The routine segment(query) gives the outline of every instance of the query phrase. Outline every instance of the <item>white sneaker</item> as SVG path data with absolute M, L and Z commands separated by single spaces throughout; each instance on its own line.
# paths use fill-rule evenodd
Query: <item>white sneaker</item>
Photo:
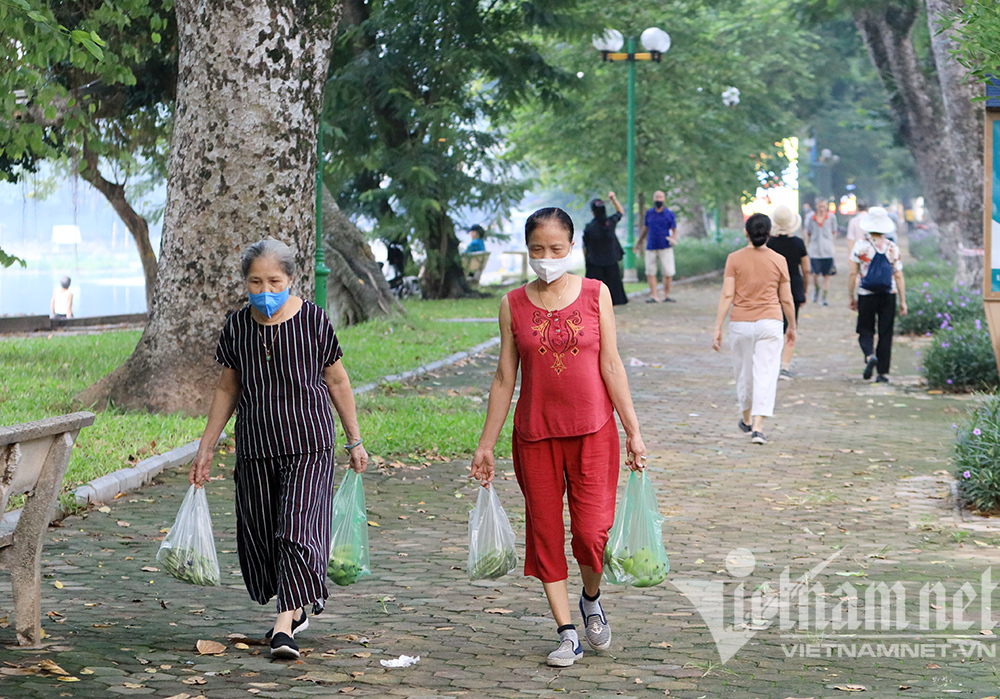
M 583 653 L 582 646 L 577 642 L 574 647 L 574 642 L 570 639 L 565 639 L 559 645 L 557 649 L 550 653 L 547 657 L 547 665 L 555 667 L 567 667 L 572 666 L 575 662 L 583 657 Z

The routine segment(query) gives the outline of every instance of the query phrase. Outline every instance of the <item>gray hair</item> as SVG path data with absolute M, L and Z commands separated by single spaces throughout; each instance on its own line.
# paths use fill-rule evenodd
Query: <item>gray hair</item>
M 71 280 L 69 276 L 65 276 L 60 279 L 60 284 L 63 289 L 68 289 L 71 284 Z
M 288 245 L 273 238 L 266 238 L 250 245 L 244 252 L 241 261 L 241 269 L 244 280 L 248 277 L 253 262 L 260 258 L 269 257 L 278 262 L 287 276 L 292 277 L 296 271 L 296 264 L 293 251 Z

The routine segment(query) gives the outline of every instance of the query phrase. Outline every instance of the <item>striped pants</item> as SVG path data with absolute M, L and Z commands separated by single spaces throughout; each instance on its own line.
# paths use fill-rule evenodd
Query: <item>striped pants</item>
M 238 553 L 241 570 L 250 597 L 263 606 L 277 595 L 277 612 L 285 612 L 313 603 L 313 615 L 322 612 L 328 593 L 326 581 L 330 543 L 335 464 L 334 453 L 332 449 L 316 453 L 285 455 L 267 459 L 236 458 L 235 478 Z

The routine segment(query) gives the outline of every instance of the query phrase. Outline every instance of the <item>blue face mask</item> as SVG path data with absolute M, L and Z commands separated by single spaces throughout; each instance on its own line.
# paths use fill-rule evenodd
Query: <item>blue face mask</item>
M 288 286 L 283 291 L 275 293 L 274 292 L 248 293 L 249 301 L 252 306 L 269 318 L 288 301 L 290 293 Z

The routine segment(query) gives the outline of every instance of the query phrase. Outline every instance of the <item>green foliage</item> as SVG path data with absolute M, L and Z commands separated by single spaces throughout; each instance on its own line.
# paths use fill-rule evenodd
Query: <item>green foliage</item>
M 326 135 L 324 151 L 330 155 L 324 170 L 327 182 L 344 211 L 376 221 L 381 239 L 414 243 L 426 252 L 425 283 L 431 296 L 448 295 L 447 276 L 460 269 L 453 217 L 461 207 L 477 208 L 499 217 L 522 196 L 525 186 L 511 163 L 500 158 L 507 148 L 502 127 L 510 110 L 531 95 L 550 98 L 565 77 L 542 59 L 534 43 L 533 32 L 559 28 L 568 0 L 548 0 L 532 3 L 499 0 L 488 4 L 465 0 L 398 0 L 353 4 L 352 9 L 363 16 L 357 26 L 343 27 L 336 41 L 325 113 Z
M 907 316 L 896 316 L 895 332 L 899 334 L 928 334 L 946 330 L 955 325 L 973 322 L 985 323 L 983 304 L 980 290 L 945 284 L 941 280 L 916 282 L 907 279 L 907 292 L 908 312 Z
M 731 205 L 759 185 L 758 172 L 776 182 L 787 161 L 779 142 L 796 131 L 795 106 L 809 90 L 811 57 L 815 49 L 812 36 L 798 26 L 786 0 L 763 0 L 753 3 L 674 2 L 667 27 L 673 44 L 660 63 L 636 63 L 636 191 L 668 190 L 671 202 L 690 198 L 708 205 Z M 541 174 L 543 181 L 564 187 L 583 199 L 613 188 L 622 196 L 626 177 L 627 135 L 626 112 L 628 65 L 602 61 L 589 42 L 589 32 L 570 41 L 550 43 L 545 57 L 568 72 L 582 74 L 555 109 L 544 113 L 537 102 L 523 107 L 511 135 L 514 156 L 526 158 Z M 600 18 L 596 27 L 612 26 L 635 37 L 646 27 L 664 24 L 662 8 L 654 3 L 628 2 L 611 6 L 590 1 L 581 3 L 581 9 Z M 721 93 L 732 85 L 740 90 L 740 104 L 724 106 Z
M 933 335 L 932 343 L 922 352 L 923 372 L 928 384 L 932 388 L 956 391 L 983 390 L 995 390 L 1000 384 L 991 338 L 985 323 L 977 319 L 943 329 Z
M 26 267 L 26 263 L 24 260 L 12 255 L 7 254 L 0 248 L 0 268 L 7 268 L 12 266 L 19 263 L 22 267 Z
M 980 404 L 970 411 L 970 416 L 959 425 L 955 425 L 956 435 L 953 475 L 957 479 L 959 497 L 969 508 L 985 513 L 994 513 L 1000 510 L 1000 396 L 986 396 Z
M 0 179 L 16 181 L 41 160 L 65 160 L 81 171 L 102 162 L 115 171 L 110 178 L 120 182 L 151 176 L 159 182 L 164 177 L 176 70 L 176 29 L 172 0 L 96 0 L 84 3 L 68 0 L 5 0 L 0 3 L 0 35 L 11 40 L 0 43 L 0 116 Z M 31 11 L 22 11 L 30 3 Z
M 972 75 L 982 81 L 986 81 L 990 77 L 1000 73 L 1000 5 L 994 0 L 967 0 L 951 18 L 950 27 L 955 30 L 958 47 L 953 52 L 959 63 L 971 71 Z

